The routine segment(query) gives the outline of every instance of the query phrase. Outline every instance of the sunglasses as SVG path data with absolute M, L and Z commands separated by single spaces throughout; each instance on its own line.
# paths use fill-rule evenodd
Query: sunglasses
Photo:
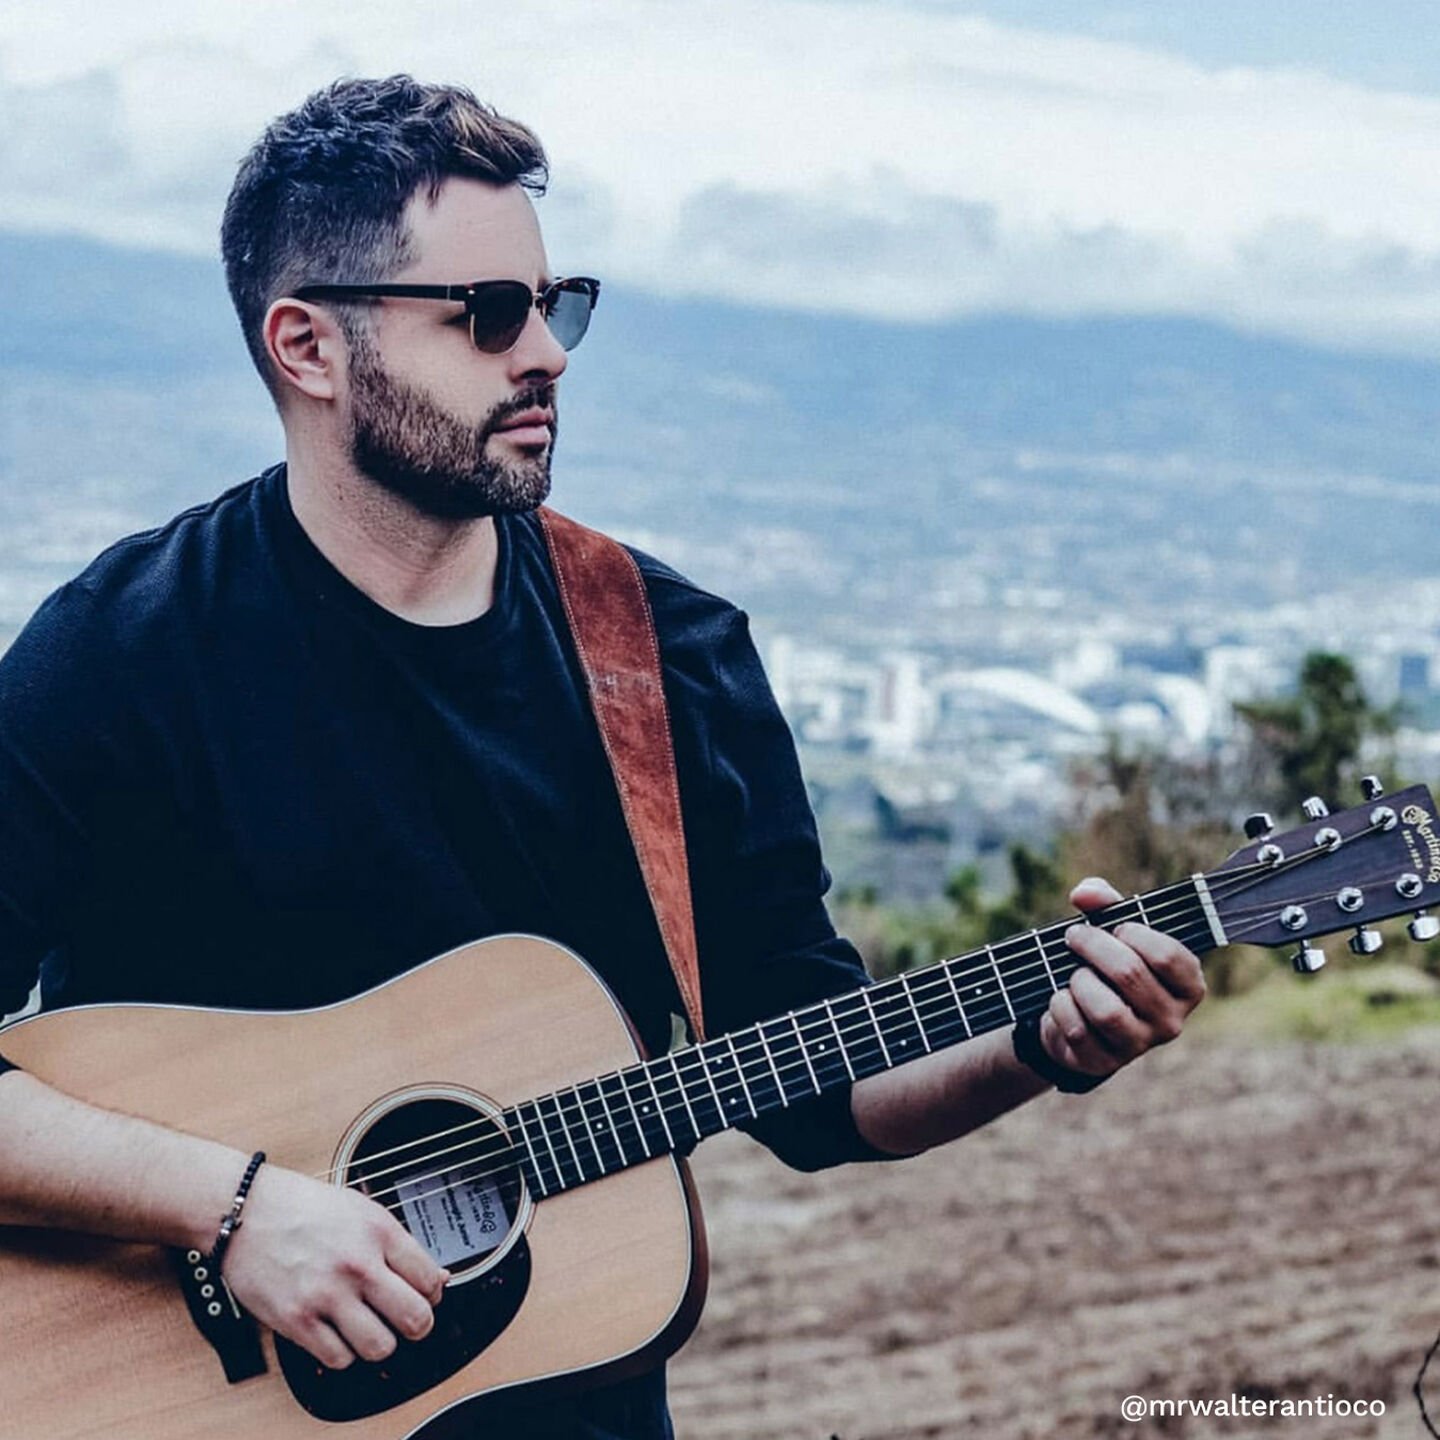
M 383 298 L 391 297 L 445 300 L 464 303 L 473 344 L 484 354 L 504 355 L 518 343 L 533 307 L 539 310 L 555 340 L 567 351 L 574 349 L 586 333 L 600 291 L 600 281 L 586 276 L 557 279 L 537 292 L 520 280 L 490 280 L 461 285 L 327 283 L 302 286 L 293 293 L 300 300 Z

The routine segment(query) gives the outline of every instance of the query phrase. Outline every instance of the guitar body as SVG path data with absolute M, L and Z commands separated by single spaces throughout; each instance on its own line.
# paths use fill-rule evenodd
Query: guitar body
M 32 1440 L 290 1440 L 341 1435 L 359 1440 L 432 1440 L 485 1435 L 486 1394 L 516 1386 L 581 1388 L 652 1367 L 682 1344 L 698 1318 L 707 1282 L 703 1227 L 684 1163 L 663 1156 L 534 1203 L 513 1204 L 507 1245 L 452 1284 L 436 1316 L 437 1371 L 454 1370 L 408 1398 L 381 1378 L 360 1386 L 351 1373 L 308 1370 L 317 1388 L 302 1405 L 282 1368 L 273 1336 L 262 1335 L 265 1373 L 230 1384 L 188 1310 L 170 1253 L 155 1247 L 0 1226 L 0 1287 L 6 1326 L 0 1352 L 0 1434 Z M 434 1095 L 474 1097 L 502 1108 L 638 1060 L 629 1023 L 600 980 L 568 950 L 538 939 L 509 935 L 464 946 L 353 1000 L 310 1012 L 262 1013 L 134 1005 L 96 1006 L 32 1017 L 3 1032 L 6 1056 L 71 1095 L 249 1150 L 264 1148 L 274 1163 L 312 1175 L 330 1171 L 365 1132 L 366 1117 Z M 303 1372 L 305 1356 L 285 1346 L 287 1367 Z

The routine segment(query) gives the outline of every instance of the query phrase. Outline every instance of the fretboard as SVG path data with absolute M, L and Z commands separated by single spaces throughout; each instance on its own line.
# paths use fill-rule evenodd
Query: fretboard
M 1064 938 L 1077 916 L 853 991 L 514 1106 L 504 1114 L 517 1158 L 530 1191 L 541 1199 L 665 1153 L 688 1150 L 699 1140 L 764 1114 L 1008 1025 L 1045 1007 L 1078 966 Z M 1087 918 L 1106 929 L 1136 919 L 1185 942 L 1198 953 L 1214 947 L 1218 939 L 1203 882 L 1197 878 L 1122 901 Z

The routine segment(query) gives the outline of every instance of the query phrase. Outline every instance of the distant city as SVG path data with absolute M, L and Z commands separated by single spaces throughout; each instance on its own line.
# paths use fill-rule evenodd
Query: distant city
M 614 292 L 563 385 L 556 504 L 650 552 L 747 608 L 778 699 L 794 729 L 838 884 L 932 894 L 948 869 L 994 853 L 1011 837 L 1044 841 L 1067 804 L 1070 766 L 1111 743 L 1203 756 L 1235 738 L 1234 701 L 1280 694 L 1312 648 L 1349 654 L 1376 704 L 1403 704 L 1397 763 L 1408 779 L 1440 776 L 1440 589 L 1434 435 L 1440 364 L 1324 352 L 1181 321 L 1045 322 L 1001 317 L 927 329 L 659 300 Z M 279 428 L 244 357 L 214 265 L 70 241 L 0 237 L 0 648 L 46 594 L 113 539 L 210 497 L 280 457 Z M 889 876 L 842 841 L 867 826 L 927 840 L 931 865 Z M 154 296 L 155 306 L 107 308 L 95 334 L 96 299 L 114 292 Z

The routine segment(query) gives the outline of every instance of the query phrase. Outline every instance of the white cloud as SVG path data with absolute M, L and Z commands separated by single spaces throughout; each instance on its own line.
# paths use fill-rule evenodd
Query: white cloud
M 667 292 L 696 290 L 761 301 L 927 317 L 988 308 L 1049 313 L 1175 311 L 1344 343 L 1440 351 L 1440 100 L 1371 90 L 1309 70 L 1208 69 L 1132 45 L 1004 27 L 975 17 L 873 4 L 825 5 L 809 0 L 539 0 L 516 11 L 490 2 L 395 6 L 262 0 L 210 5 L 154 0 L 141 12 L 52 0 L 24 18 L 0 16 L 0 212 L 8 225 L 63 229 L 209 251 L 233 163 L 268 118 L 336 74 L 409 68 L 427 78 L 458 78 L 538 128 L 553 156 L 556 184 L 543 212 L 556 264 Z

